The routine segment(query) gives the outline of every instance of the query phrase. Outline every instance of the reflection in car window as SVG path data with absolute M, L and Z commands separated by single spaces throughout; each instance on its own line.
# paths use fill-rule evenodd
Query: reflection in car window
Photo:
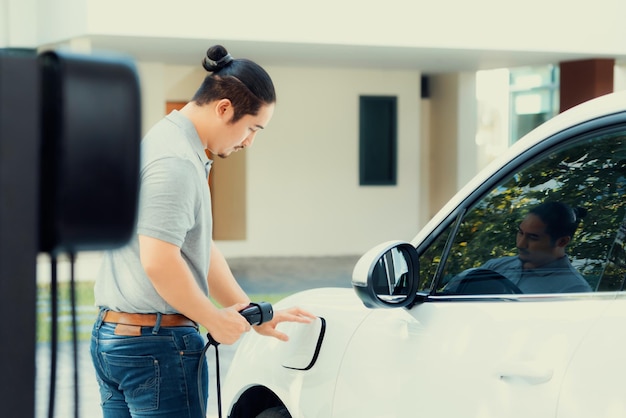
M 563 202 L 572 208 L 581 207 L 586 215 L 565 250 L 572 267 L 562 263 L 552 269 L 546 279 L 579 281 L 574 285 L 542 286 L 537 281 L 535 285 L 525 284 L 527 293 L 539 293 L 623 290 L 626 267 L 626 254 L 624 244 L 626 237 L 626 189 L 626 130 L 621 128 L 585 136 L 567 143 L 531 162 L 499 184 L 467 210 L 454 237 L 449 237 L 454 226 L 449 227 L 438 236 L 420 258 L 421 291 L 434 285 L 434 294 L 469 294 L 518 293 L 524 287 L 517 276 L 494 266 L 494 259 L 520 263 L 516 239 L 529 210 L 544 202 Z M 444 254 L 448 238 L 452 239 L 449 253 Z M 472 282 L 472 286 L 459 288 L 461 282 Z M 571 273 L 566 273 L 566 268 L 572 268 Z

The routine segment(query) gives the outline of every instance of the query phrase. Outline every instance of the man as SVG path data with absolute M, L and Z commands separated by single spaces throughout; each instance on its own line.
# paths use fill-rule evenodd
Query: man
M 573 208 L 561 202 L 545 202 L 531 209 L 519 225 L 516 240 L 517 256 L 505 257 L 488 261 L 480 268 L 496 271 L 508 279 L 524 293 L 549 293 L 592 292 L 591 287 L 578 271 L 572 266 L 566 254 L 566 247 L 571 241 L 580 221 L 586 214 L 586 210 L 582 208 Z
M 101 311 L 93 331 L 91 352 L 100 388 L 104 418 L 135 417 L 203 417 L 208 394 L 207 365 L 202 354 L 204 340 L 197 327 L 201 324 L 218 343 L 231 344 L 252 328 L 238 312 L 251 302 L 237 283 L 223 255 L 212 240 L 211 202 L 207 179 L 211 164 L 204 150 L 223 158 L 252 144 L 257 133 L 266 127 L 273 114 L 276 97 L 271 77 L 256 62 L 234 58 L 220 45 L 209 48 L 202 65 L 209 73 L 191 101 L 178 112 L 174 111 L 154 126 L 142 141 L 141 178 L 137 233 L 128 245 L 118 250 L 106 253 L 95 285 L 95 300 Z M 275 328 L 282 321 L 311 322 L 315 316 L 298 308 L 274 312 L 274 320 L 255 327 L 256 332 L 283 340 L 289 337 Z M 209 293 L 221 307 L 214 305 L 208 297 Z

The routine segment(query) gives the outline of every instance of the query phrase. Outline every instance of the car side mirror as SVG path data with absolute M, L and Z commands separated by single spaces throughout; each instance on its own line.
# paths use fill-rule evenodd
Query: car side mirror
M 387 308 L 405 307 L 413 303 L 417 295 L 419 263 L 416 249 L 410 243 L 399 241 L 394 241 L 381 244 L 375 247 L 362 256 L 356 264 L 353 271 L 352 284 L 357 294 L 366 306 L 370 308 L 382 307 Z

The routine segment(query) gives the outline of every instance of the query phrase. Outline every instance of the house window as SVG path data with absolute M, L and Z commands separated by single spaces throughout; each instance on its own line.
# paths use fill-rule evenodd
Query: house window
M 390 96 L 361 96 L 359 106 L 360 111 L 359 118 L 359 175 L 360 185 L 395 185 L 397 176 L 397 98 Z
M 514 143 L 523 136 L 558 113 L 559 107 L 559 67 L 554 64 L 540 67 L 526 67 L 510 69 L 510 95 L 511 99 L 510 112 L 510 143 Z

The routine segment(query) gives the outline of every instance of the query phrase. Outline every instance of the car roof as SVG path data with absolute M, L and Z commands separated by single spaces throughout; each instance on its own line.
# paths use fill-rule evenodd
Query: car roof
M 413 241 L 414 246 L 420 244 L 426 236 L 443 221 L 448 214 L 461 204 L 463 200 L 477 188 L 501 169 L 514 158 L 541 142 L 545 141 L 554 135 L 565 130 L 601 117 L 626 112 L 626 90 L 594 98 L 567 110 L 557 115 L 536 128 L 521 138 L 511 146 L 502 154 L 482 170 L 478 174 L 456 193 L 426 225 L 417 235 Z

